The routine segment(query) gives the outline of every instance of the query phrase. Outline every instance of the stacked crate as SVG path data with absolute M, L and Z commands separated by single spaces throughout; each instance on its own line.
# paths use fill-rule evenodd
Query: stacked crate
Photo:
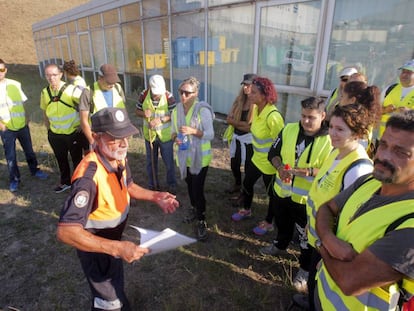
M 192 55 L 191 50 L 191 39 L 184 37 L 177 37 L 173 42 L 173 63 L 174 67 L 179 68 L 186 68 L 190 67 L 191 63 L 191 59 Z

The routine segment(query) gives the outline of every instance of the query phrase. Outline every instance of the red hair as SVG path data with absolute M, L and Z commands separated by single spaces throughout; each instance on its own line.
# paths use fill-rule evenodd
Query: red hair
M 273 104 L 277 102 L 278 96 L 277 92 L 272 81 L 270 79 L 263 77 L 256 77 L 252 82 L 265 97 L 267 103 L 271 103 Z

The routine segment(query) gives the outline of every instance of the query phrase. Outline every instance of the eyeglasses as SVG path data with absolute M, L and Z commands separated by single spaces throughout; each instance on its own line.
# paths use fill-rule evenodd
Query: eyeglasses
M 342 77 L 339 79 L 343 82 L 348 82 L 349 78 L 347 77 Z
M 191 96 L 189 95 L 196 93 L 192 91 L 179 90 L 180 95 L 185 95 L 186 97 Z
M 5 72 L 6 70 L 6 68 L 0 68 L 0 72 Z
M 48 77 L 48 79 L 52 77 L 56 77 L 60 75 L 61 74 L 48 74 L 50 75 L 46 74 L 47 75 L 45 75 L 47 79 Z

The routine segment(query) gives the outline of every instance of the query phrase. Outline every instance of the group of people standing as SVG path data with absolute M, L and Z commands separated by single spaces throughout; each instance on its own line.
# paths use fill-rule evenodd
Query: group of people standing
M 401 66 L 399 82 L 388 87 L 381 93 L 378 87 L 368 84 L 365 76 L 352 67 L 344 68 L 340 74 L 340 82 L 327 101 L 316 96 L 303 100 L 300 121 L 284 125 L 282 120 L 269 125 L 269 112 L 260 114 L 264 99 L 274 91 L 263 86 L 263 78 L 248 73 L 242 83 L 244 98 L 239 94 L 228 116 L 229 127 L 225 134 L 230 141 L 231 168 L 235 183 L 226 192 L 231 193 L 240 210 L 232 215 L 232 221 L 240 221 L 252 217 L 251 205 L 254 183 L 262 176 L 269 198 L 267 217 L 253 228 L 253 232 L 260 236 L 277 229 L 276 237 L 271 244 L 260 249 L 263 255 L 284 255 L 297 229 L 300 245 L 299 270 L 293 280 L 294 287 L 303 294 L 296 294 L 293 298 L 293 305 L 308 310 L 364 310 L 368 307 L 377 310 L 396 310 L 400 291 L 400 306 L 414 294 L 410 287 L 414 274 L 409 264 L 413 259 L 413 244 L 401 239 L 414 229 L 412 222 L 414 207 L 408 200 L 413 195 L 414 171 L 414 142 L 412 138 L 414 124 L 414 59 Z M 273 101 L 266 101 L 277 111 L 275 97 Z M 241 163 L 245 164 L 243 181 L 240 169 Z M 375 275 L 376 265 L 385 269 Z M 353 282 L 341 267 L 354 276 Z M 360 199 L 355 193 L 364 194 L 364 199 Z M 401 210 L 395 206 L 410 205 Z M 257 92 L 261 94 L 263 100 L 258 99 Z M 251 164 L 255 158 L 261 161 Z M 244 113 L 234 114 L 239 109 Z M 388 217 L 395 212 L 398 216 Z
M 232 171 L 235 183 L 228 190 L 240 209 L 230 217 L 236 222 L 251 218 L 255 183 L 262 176 L 269 199 L 267 217 L 253 228 L 254 233 L 261 236 L 278 229 L 273 243 L 258 250 L 264 255 L 284 255 L 297 229 L 300 243 L 300 268 L 292 283 L 298 290 L 309 294 L 293 296 L 294 304 L 310 310 L 394 310 L 414 294 L 413 244 L 414 216 L 414 111 L 414 59 L 401 66 L 400 81 L 384 90 L 382 96 L 378 87 L 368 84 L 365 77 L 352 68 L 345 68 L 341 73 L 339 86 L 328 100 L 328 107 L 321 97 L 309 97 L 301 102 L 300 121 L 286 124 L 277 108 L 277 92 L 271 80 L 252 74 L 244 75 L 240 92 L 227 117 Z M 100 66 L 98 81 L 89 87 L 80 79 L 74 62 L 64 62 L 67 83 L 62 81 L 63 73 L 58 65 L 50 64 L 45 67 L 45 76 L 49 85 L 42 90 L 40 106 L 43 111 L 49 141 L 57 160 L 60 172 L 60 182 L 54 192 L 71 190 L 60 215 L 57 233 L 59 240 L 75 247 L 92 292 L 92 310 L 130 310 L 124 291 L 122 260 L 129 262 L 139 259 L 151 250 L 120 239 L 126 225 L 131 197 L 156 203 L 166 213 L 173 213 L 179 205 L 174 193 L 176 185 L 173 155 L 175 147 L 180 176 L 186 183 L 191 205 L 188 221 L 196 221 L 196 236 L 203 242 L 207 237 L 206 204 L 204 185 L 212 157 L 211 142 L 214 136 L 213 122 L 214 114 L 210 105 L 198 99 L 200 82 L 191 76 L 179 84 L 180 103 L 176 103 L 171 93 L 167 91 L 162 76 L 156 75 L 149 79 L 149 88 L 140 94 L 135 113 L 142 118 L 147 157 L 148 190 L 134 183 L 127 159 L 128 139 L 139 131 L 131 122 L 125 109 L 125 98 L 115 66 L 108 64 Z M 32 147 L 23 104 L 27 99 L 18 82 L 6 78 L 6 64 L 0 60 L 0 94 L 5 94 L 0 104 L 1 133 L 10 175 L 10 191 L 17 191 L 20 177 L 15 158 L 15 140 L 20 139 L 32 175 L 43 180 L 48 177 L 38 166 Z M 163 192 L 158 178 L 158 150 L 167 168 L 166 181 L 169 192 Z M 74 171 L 72 175 L 67 155 L 70 154 Z M 240 167 L 244 164 L 244 177 Z

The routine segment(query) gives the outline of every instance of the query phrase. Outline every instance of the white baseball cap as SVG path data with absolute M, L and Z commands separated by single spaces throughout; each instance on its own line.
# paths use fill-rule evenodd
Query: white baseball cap
M 152 75 L 149 80 L 149 84 L 151 91 L 152 94 L 157 95 L 161 95 L 165 94 L 166 90 L 165 82 L 163 77 L 160 75 Z

